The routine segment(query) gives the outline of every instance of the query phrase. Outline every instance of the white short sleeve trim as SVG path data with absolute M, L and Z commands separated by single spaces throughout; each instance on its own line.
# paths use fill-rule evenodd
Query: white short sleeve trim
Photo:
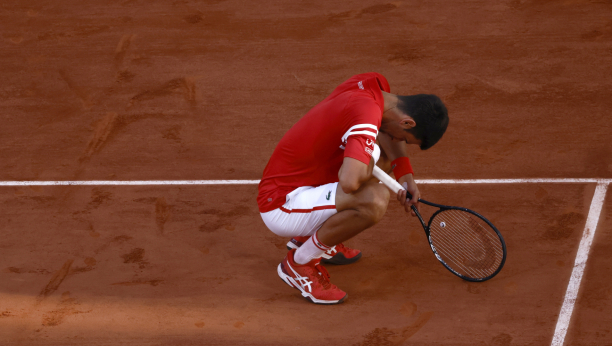
M 369 124 L 358 124 L 360 125 L 355 125 L 350 128 L 349 129 L 343 136 L 341 140 L 345 144 L 349 136 L 361 134 L 368 135 L 376 139 L 376 138 L 378 134 L 378 129 L 375 125 Z M 373 129 L 376 132 L 368 131 L 352 131 L 357 129 L 360 130 L 364 129 L 365 128 Z

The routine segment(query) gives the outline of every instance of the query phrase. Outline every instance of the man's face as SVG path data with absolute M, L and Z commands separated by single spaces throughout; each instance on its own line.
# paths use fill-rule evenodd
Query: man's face
M 417 125 L 413 118 L 400 112 L 397 108 L 394 108 L 385 113 L 387 115 L 382 117 L 384 118 L 379 131 L 388 134 L 394 142 L 404 142 L 407 144 L 421 145 L 422 141 L 418 139 L 410 132 L 406 131 Z
M 380 131 L 385 133 L 391 137 L 394 142 L 404 142 L 408 144 L 414 144 L 420 146 L 422 141 L 418 139 L 411 133 L 407 131 L 399 124 L 392 124 L 396 126 L 389 126 L 385 128 L 381 128 Z

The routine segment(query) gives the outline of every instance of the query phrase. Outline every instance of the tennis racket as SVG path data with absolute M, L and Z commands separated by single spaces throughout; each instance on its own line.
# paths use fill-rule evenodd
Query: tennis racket
M 480 282 L 488 280 L 497 275 L 504 265 L 506 257 L 506 246 L 503 237 L 493 224 L 481 215 L 467 208 L 441 205 L 419 199 L 421 203 L 438 208 L 426 224 L 416 207 L 412 207 L 424 229 L 432 251 L 438 260 L 452 273 L 467 281 Z M 374 166 L 373 175 L 395 193 L 405 188 L 378 167 Z M 413 198 L 407 192 L 407 199 Z

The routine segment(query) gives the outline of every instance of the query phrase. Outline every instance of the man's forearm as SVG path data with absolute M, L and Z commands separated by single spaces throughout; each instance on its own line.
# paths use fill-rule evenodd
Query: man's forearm
M 351 193 L 359 189 L 361 185 L 370 179 L 371 177 L 374 164 L 374 159 L 370 160 L 368 165 L 358 160 L 349 157 L 345 157 L 342 165 L 339 171 L 338 178 L 339 176 L 339 184 L 342 190 L 346 193 Z

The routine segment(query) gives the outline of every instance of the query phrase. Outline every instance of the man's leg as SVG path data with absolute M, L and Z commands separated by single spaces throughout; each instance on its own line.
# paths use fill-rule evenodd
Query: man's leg
M 290 246 L 291 242 L 287 245 L 292 248 L 301 248 L 304 243 L 308 245 L 296 253 L 298 261 L 305 263 L 312 259 L 319 257 L 336 250 L 338 245 L 377 223 L 382 217 L 386 210 L 390 193 L 374 176 L 369 182 L 365 184 L 357 191 L 351 194 L 346 194 L 338 187 L 335 194 L 335 205 L 338 213 L 346 211 L 343 215 L 335 214 L 330 216 L 316 233 L 312 237 L 301 240 L 297 246 Z M 349 257 L 345 258 L 344 254 L 337 254 L 323 263 L 346 264 L 353 263 L 361 257 L 362 252 L 341 246 L 340 252 L 345 252 Z M 376 166 L 387 172 L 391 172 L 391 162 L 383 151 Z M 331 217 L 336 219 L 330 223 Z
M 318 229 L 300 248 L 291 250 L 277 268 L 278 275 L 290 286 L 299 289 L 303 296 L 315 303 L 322 304 L 336 304 L 346 300 L 347 294 L 329 282 L 329 274 L 320 264 L 320 258 L 323 253 L 330 248 L 370 227 L 379 221 L 385 213 L 389 198 L 389 193 L 387 189 L 376 181 L 372 180 L 353 193 L 347 194 L 336 188 L 338 183 L 334 184 L 335 194 L 335 200 L 329 201 L 328 186 L 321 186 L 314 196 L 309 196 L 309 192 L 296 196 L 292 202 L 293 211 L 311 209 L 314 209 L 309 215 L 315 216 L 314 211 L 318 207 L 306 206 L 301 206 L 302 203 L 319 199 L 318 205 L 324 199 L 334 206 L 333 215 L 327 216 L 321 227 L 313 225 L 312 231 Z M 267 225 L 276 233 L 285 233 L 284 228 L 275 231 L 274 220 L 267 220 L 267 215 L 262 214 Z M 317 238 L 325 229 L 332 238 L 327 240 L 329 245 Z M 303 224 L 296 219 L 296 225 Z M 278 211 L 272 212 L 282 216 Z M 344 214 L 338 219 L 340 213 Z M 310 216 L 306 219 L 311 220 Z
M 291 193 L 283 207 L 267 213 L 262 213 L 262 218 L 270 230 L 280 236 L 306 236 L 311 237 L 331 215 L 336 213 L 335 197 L 338 183 L 332 183 L 312 188 L 305 187 Z M 304 298 L 318 304 L 337 304 L 346 300 L 347 294 L 329 281 L 329 274 L 320 263 L 320 254 L 309 258 L 311 251 L 307 251 L 305 256 L 298 262 L 295 257 L 296 249 L 291 249 L 276 269 L 280 278 L 288 285 L 299 290 Z M 312 244 L 316 252 L 321 251 Z
M 318 247 L 326 248 L 331 248 L 353 237 L 368 228 L 379 222 L 382 218 L 388 205 L 390 194 L 389 190 L 375 178 L 373 178 L 358 190 L 351 194 L 344 193 L 339 186 L 336 191 L 335 198 L 335 205 L 338 213 L 333 215 L 323 223 L 322 227 L 314 234 L 314 238 L 310 239 L 310 244 L 297 253 L 299 260 L 304 261 L 321 256 L 323 252 Z M 391 162 L 383 151 L 377 165 L 378 167 L 387 172 L 391 172 Z M 315 240 L 321 243 L 315 245 Z
M 337 213 L 328 218 L 323 224 L 320 229 L 313 234 L 295 253 L 295 259 L 297 263 L 306 263 L 316 258 L 320 257 L 331 248 L 351 238 L 380 221 L 385 213 L 389 200 L 389 190 L 383 185 L 378 183 L 377 179 L 373 179 L 362 185 L 360 189 L 350 194 L 346 194 L 339 187 L 336 191 L 336 198 L 335 202 Z
M 355 236 L 366 229 L 371 227 L 381 220 L 388 206 L 390 194 L 387 188 L 376 180 L 371 180 L 366 183 L 358 190 L 353 193 L 349 194 L 344 193 L 339 187 L 336 192 L 336 208 L 338 213 L 330 217 L 322 226 L 317 233 L 318 240 L 322 243 L 328 246 L 334 246 Z

